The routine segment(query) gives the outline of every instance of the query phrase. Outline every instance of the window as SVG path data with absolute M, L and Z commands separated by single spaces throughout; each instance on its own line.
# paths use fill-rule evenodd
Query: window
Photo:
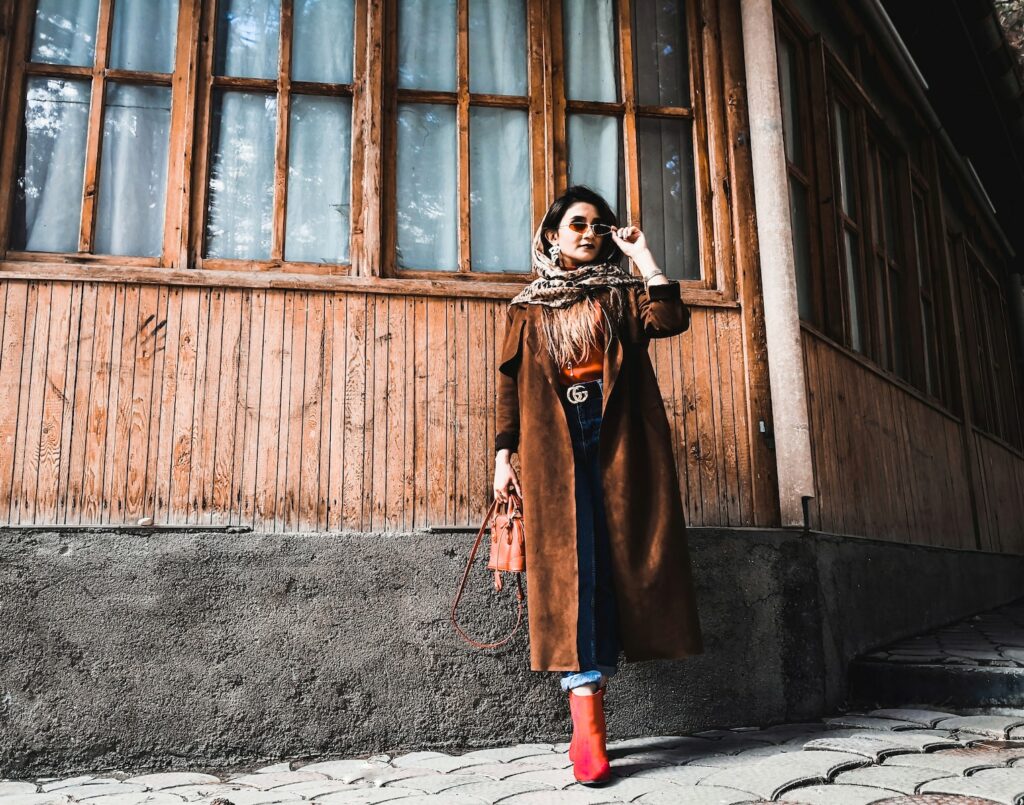
M 721 138 L 723 122 L 702 119 L 700 1 L 666 0 L 164 0 L 37 0 L 17 6 L 7 123 L 17 144 L 4 158 L 0 182 L 10 190 L 0 215 L 4 254 L 10 260 L 317 275 L 344 274 L 421 279 L 521 280 L 529 271 L 533 229 L 550 199 L 570 183 L 587 183 L 606 196 L 623 222 L 639 223 L 668 276 L 689 281 L 694 291 L 716 291 L 717 271 L 701 269 L 710 260 L 711 196 L 707 141 Z

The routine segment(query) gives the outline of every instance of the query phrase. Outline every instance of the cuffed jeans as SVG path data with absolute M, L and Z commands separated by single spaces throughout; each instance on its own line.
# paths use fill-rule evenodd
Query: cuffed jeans
M 587 399 L 578 403 L 570 402 L 563 389 L 562 398 L 572 443 L 575 469 L 575 497 L 579 594 L 577 637 L 580 671 L 562 673 L 561 688 L 567 691 L 585 684 L 600 682 L 602 676 L 609 677 L 616 673 L 619 650 L 618 622 L 609 538 L 605 511 L 598 450 L 602 415 L 603 381 L 595 380 L 569 388 L 586 390 Z

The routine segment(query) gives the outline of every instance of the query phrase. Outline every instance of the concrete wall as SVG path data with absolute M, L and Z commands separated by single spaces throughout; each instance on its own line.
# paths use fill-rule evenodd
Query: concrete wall
M 448 606 L 471 540 L 466 534 L 316 534 L 47 532 L 0 530 L 0 776 L 67 774 L 77 769 L 220 766 L 280 758 L 568 738 L 567 706 L 554 675 L 529 672 L 525 634 L 501 651 L 483 654 L 465 647 L 448 625 Z M 832 710 L 844 701 L 846 662 L 867 647 L 1009 601 L 1023 588 L 1024 558 L 780 532 L 691 530 L 707 652 L 689 661 L 625 665 L 609 690 L 609 729 L 614 737 L 808 718 Z M 474 626 L 483 631 L 511 614 L 512 598 L 489 599 L 484 572 L 473 577 L 479 595 L 467 600 L 466 613 L 484 612 Z

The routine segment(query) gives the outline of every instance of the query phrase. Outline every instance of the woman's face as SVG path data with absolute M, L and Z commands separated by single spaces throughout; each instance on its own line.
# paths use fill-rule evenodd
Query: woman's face
M 551 245 L 557 244 L 560 248 L 562 267 L 571 269 L 594 261 L 601 250 L 605 236 L 596 235 L 589 225 L 582 233 L 577 232 L 569 225 L 575 225 L 577 229 L 582 224 L 602 223 L 596 206 L 585 202 L 576 202 L 568 208 L 562 218 L 557 231 L 548 230 L 545 234 Z

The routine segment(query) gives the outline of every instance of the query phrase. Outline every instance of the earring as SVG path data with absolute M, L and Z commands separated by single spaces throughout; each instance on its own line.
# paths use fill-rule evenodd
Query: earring
M 549 253 L 552 263 L 558 265 L 559 263 L 560 247 L 557 243 L 550 246 Z

